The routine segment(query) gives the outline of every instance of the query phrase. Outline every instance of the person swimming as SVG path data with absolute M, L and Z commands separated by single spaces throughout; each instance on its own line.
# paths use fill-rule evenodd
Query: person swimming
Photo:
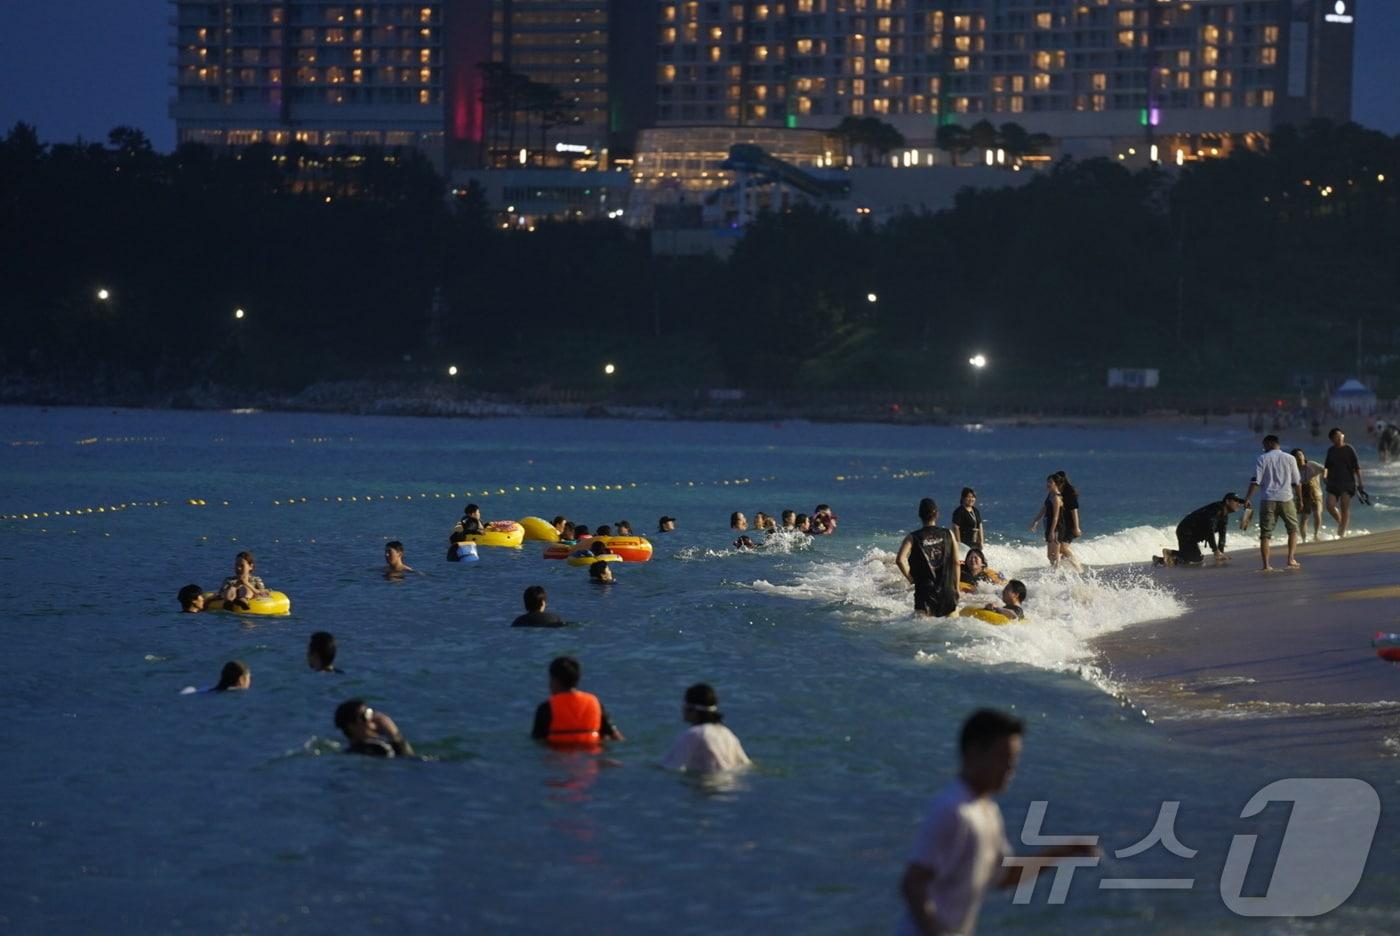
M 392 579 L 402 579 L 405 573 L 410 573 L 415 571 L 404 562 L 405 549 L 401 541 L 394 540 L 385 544 L 384 555 L 386 565 L 385 577 Z
M 658 533 L 666 533 L 673 532 L 676 528 L 676 519 L 668 515 L 662 515 L 658 522 Z
M 348 753 L 383 758 L 416 756 L 414 750 L 392 719 L 384 712 L 376 711 L 365 704 L 362 699 L 354 698 L 340 704 L 334 712 L 334 723 L 343 733 L 349 743 L 344 750 Z
M 744 535 L 737 538 L 733 544 L 735 549 L 741 551 L 752 551 L 759 548 L 758 544 L 749 536 Z
M 234 575 L 224 580 L 217 593 L 227 602 L 246 601 L 251 598 L 268 596 L 270 592 L 260 578 L 254 574 L 256 560 L 252 553 L 243 550 L 236 555 L 234 566 Z
M 324 631 L 316 631 L 310 637 L 306 653 L 306 659 L 308 667 L 315 672 L 322 672 L 342 674 L 342 670 L 337 669 L 334 665 L 337 653 L 337 644 L 333 635 Z
M 578 689 L 582 674 L 581 665 L 572 657 L 562 656 L 554 659 L 548 667 L 550 698 L 537 707 L 530 737 L 553 746 L 580 747 L 599 751 L 602 740 L 624 741 L 623 735 L 611 721 L 597 696 Z
M 613 535 L 611 526 L 606 524 L 599 526 L 594 535 L 598 537 L 607 537 Z
M 960 569 L 960 583 L 973 586 L 983 582 L 994 584 L 1002 584 L 1005 580 L 998 574 L 988 568 L 982 549 L 973 547 L 968 550 Z
M 597 583 L 612 583 L 614 580 L 610 562 L 595 562 L 589 566 L 589 573 L 590 581 Z
M 202 590 L 197 584 L 188 584 L 180 589 L 176 596 L 181 608 L 181 613 L 199 613 L 204 611 L 205 601 Z
M 1027 599 L 1027 588 L 1020 580 L 1013 579 L 1007 582 L 1001 593 L 1003 605 L 999 606 L 989 603 L 984 606 L 985 610 L 997 613 L 1020 620 L 1024 618 L 1023 602 Z
M 454 527 L 454 532 L 459 532 L 469 535 L 476 535 L 485 532 L 485 526 L 478 504 L 468 504 L 464 510 L 463 516 Z
M 730 521 L 730 530 L 738 532 L 743 531 L 749 528 L 748 520 L 742 512 L 736 511 L 731 514 Z
M 619 520 L 615 526 L 617 536 L 627 536 L 629 537 L 634 535 L 630 524 L 627 520 Z
M 811 519 L 810 528 L 811 535 L 828 535 L 835 532 L 837 525 L 838 519 L 831 511 L 828 504 L 818 504 Z
M 696 773 L 713 773 L 743 768 L 751 763 L 739 740 L 730 729 L 722 724 L 724 716 L 719 710 L 717 692 L 708 684 L 700 683 L 688 687 L 683 698 L 682 717 L 691 726 L 678 736 L 662 762 L 663 768 Z
M 251 670 L 243 661 L 234 660 L 225 663 L 222 669 L 218 683 L 207 691 L 214 692 L 239 691 L 248 689 L 251 685 Z

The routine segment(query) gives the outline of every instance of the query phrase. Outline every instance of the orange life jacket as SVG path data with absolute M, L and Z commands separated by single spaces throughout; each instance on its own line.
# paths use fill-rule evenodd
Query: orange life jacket
M 552 694 L 549 699 L 551 714 L 550 726 L 547 740 L 551 745 L 586 746 L 597 746 L 601 739 L 602 717 L 602 706 L 597 696 L 576 689 Z

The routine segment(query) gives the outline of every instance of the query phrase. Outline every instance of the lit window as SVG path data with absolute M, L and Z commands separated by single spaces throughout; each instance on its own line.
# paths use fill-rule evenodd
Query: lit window
M 1134 12 L 1130 10 L 1119 11 L 1117 18 L 1118 25 L 1124 27 L 1130 27 L 1134 26 Z
M 352 51 L 352 62 L 358 64 L 362 64 L 364 59 L 364 53 L 363 49 L 357 48 Z
M 1265 47 L 1260 49 L 1259 58 L 1260 63 L 1264 65 L 1275 65 L 1277 61 L 1277 49 L 1273 47 Z
M 1033 77 L 1033 89 L 1037 91 L 1044 91 L 1049 89 L 1050 85 L 1050 76 L 1045 73 L 1036 73 Z
M 877 38 L 874 43 L 875 51 L 883 55 L 888 55 L 891 51 L 891 40 L 888 38 Z
M 810 54 L 812 49 L 812 41 L 809 37 L 796 40 L 795 46 L 797 53 L 804 55 Z
M 1182 50 L 1177 53 L 1177 64 L 1179 68 L 1189 68 L 1191 64 L 1191 52 L 1188 50 Z
M 1208 109 L 1216 107 L 1216 95 L 1214 91 L 1207 91 L 1202 93 L 1202 106 Z
M 720 62 L 722 55 L 722 49 L 718 46 L 712 46 L 709 50 L 709 57 L 712 62 Z
M 1211 45 L 1217 44 L 1219 40 L 1219 32 L 1218 28 L 1212 25 L 1208 25 L 1202 28 L 1202 40 L 1204 44 Z
M 425 84 L 431 83 L 431 69 L 425 68 L 419 70 L 419 79 L 420 83 Z
M 351 72 L 351 82 L 355 84 L 361 84 L 363 81 L 363 69 L 359 68 L 354 68 Z
M 1038 51 L 1035 57 L 1035 68 L 1042 70 L 1046 70 L 1050 68 L 1051 58 L 1050 53 L 1046 51 Z
M 1263 30 L 1263 41 L 1267 44 L 1276 44 L 1279 36 L 1279 30 L 1277 26 L 1266 26 Z
M 1096 91 L 1102 91 L 1106 90 L 1107 82 L 1107 77 L 1105 73 L 1096 73 L 1092 75 L 1092 88 Z
M 663 81 L 668 82 L 674 81 L 676 74 L 676 67 L 672 64 L 667 64 L 662 66 L 661 71 L 662 75 L 661 76 Z
M 1225 108 L 1231 107 L 1233 103 L 1233 96 L 1231 91 L 1222 91 L 1219 95 L 1219 99 L 1220 107 Z
M 1191 86 L 1191 73 L 1186 71 L 1177 72 L 1176 80 L 1177 88 L 1182 89 L 1189 89 Z
M 1135 33 L 1131 30 L 1124 30 L 1117 33 L 1117 41 L 1120 46 L 1131 48 L 1135 40 Z
M 954 46 L 957 51 L 965 52 L 970 50 L 971 44 L 971 36 L 962 35 L 954 38 Z
M 676 8 L 673 6 L 666 6 L 662 8 L 662 19 L 666 22 L 674 22 L 676 18 Z
M 768 112 L 767 104 L 755 104 L 752 108 L 753 115 L 755 119 L 766 119 Z
M 419 18 L 421 23 L 432 23 L 432 9 L 429 7 L 422 7 L 419 12 Z
M 754 59 L 759 62 L 763 62 L 767 61 L 769 53 L 768 47 L 765 45 L 759 45 L 754 48 Z
M 663 44 L 675 44 L 677 37 L 677 30 L 673 27 L 667 27 L 662 29 L 661 40 Z
M 811 113 L 812 106 L 812 102 L 810 98 L 805 96 L 801 96 L 797 98 L 797 112 L 802 115 L 807 115 Z
M 420 89 L 419 94 L 419 104 L 427 104 L 431 103 L 431 92 L 427 89 Z
M 953 58 L 953 66 L 955 71 L 965 71 L 969 69 L 970 63 L 970 58 L 967 56 L 958 56 Z
M 762 21 L 768 19 L 770 10 L 767 4 L 758 4 L 754 9 L 754 19 Z
M 1036 14 L 1035 22 L 1038 29 L 1049 29 L 1052 25 L 1052 14 L 1048 12 L 1041 12 Z
M 881 74 L 888 74 L 890 69 L 890 59 L 886 58 L 876 58 L 872 60 L 872 65 L 875 72 Z
M 864 101 L 858 98 L 850 101 L 850 111 L 852 115 L 859 116 L 864 115 Z
M 1092 105 L 1092 110 L 1096 112 L 1101 112 L 1106 110 L 1106 95 L 1102 94 L 1094 94 L 1091 99 Z
M 1024 75 L 1012 75 L 1012 91 L 1017 93 L 1024 92 Z
M 864 74 L 865 70 L 865 60 L 862 58 L 855 58 L 851 60 L 852 69 L 852 73 L 858 75 Z
M 422 49 L 419 56 L 421 64 L 430 64 L 431 62 L 432 51 L 429 49 Z
M 970 99 L 967 97 L 957 97 L 954 101 L 954 110 L 960 114 L 965 114 L 969 112 L 970 106 Z
M 876 32 L 887 34 L 892 31 L 892 19 L 889 17 L 879 17 L 876 21 Z
M 953 28 L 955 32 L 966 32 L 970 30 L 971 26 L 971 17 L 966 15 L 954 15 L 953 20 L 954 24 Z
M 1208 65 L 1214 65 L 1218 63 L 1219 51 L 1216 47 L 1209 46 L 1202 49 L 1202 55 L 1201 59 L 1203 64 Z
M 709 34 L 710 40 L 719 41 L 723 39 L 723 28 L 718 26 L 710 28 Z
M 1211 88 L 1215 87 L 1218 81 L 1218 72 L 1212 68 L 1201 72 L 1201 83 L 1202 87 Z
M 874 98 L 871 102 L 872 109 L 875 113 L 884 114 L 889 114 L 889 98 Z
M 1265 89 L 1260 92 L 1260 102 L 1263 107 L 1271 107 L 1274 105 L 1275 93 L 1272 89 Z
M 1024 99 L 1020 96 L 1013 95 L 1010 99 L 1010 110 L 1014 113 L 1021 113 L 1024 109 Z

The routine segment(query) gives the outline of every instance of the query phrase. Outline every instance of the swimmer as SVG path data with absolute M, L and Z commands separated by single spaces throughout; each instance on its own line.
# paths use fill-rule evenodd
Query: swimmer
M 676 528 L 676 522 L 675 518 L 664 514 L 658 521 L 658 533 L 666 533 L 673 532 Z
M 634 535 L 630 524 L 627 520 L 619 520 L 615 526 L 617 536 L 627 536 L 629 537 Z
M 730 525 L 731 530 L 740 532 L 748 529 L 749 525 L 747 519 L 743 513 L 736 511 L 731 514 Z
M 933 498 L 923 498 L 918 505 L 918 514 L 922 527 L 908 534 L 901 543 L 895 558 L 896 567 L 914 587 L 914 607 L 917 614 L 947 617 L 956 611 L 958 599 L 958 578 L 959 560 L 956 539 L 950 530 L 937 526 L 938 508 Z
M 781 512 L 781 529 L 785 532 L 792 532 L 796 530 L 796 513 L 792 510 L 788 509 Z
M 575 525 L 575 540 L 580 541 L 592 538 L 592 535 L 588 526 L 584 525 Z
M 989 603 L 984 606 L 985 610 L 997 613 L 1020 620 L 1025 618 L 1022 603 L 1027 599 L 1027 589 L 1021 581 L 1013 579 L 1008 582 L 1002 591 L 1003 606 L 999 606 Z
M 357 698 L 341 703 L 334 712 L 335 726 L 342 731 L 349 742 L 344 752 L 382 758 L 401 757 L 414 757 L 415 753 L 394 722 L 386 713 L 376 711 L 365 704 L 363 700 Z
M 599 526 L 594 536 L 602 537 L 613 536 L 611 525 L 604 524 Z
M 386 566 L 385 577 L 392 579 L 402 579 L 404 573 L 416 571 L 404 563 L 404 546 L 399 540 L 387 542 L 384 549 L 384 555 Z
M 575 524 L 569 521 L 565 521 L 560 529 L 560 542 L 571 544 L 576 542 L 576 531 Z
M 180 589 L 176 596 L 181 608 L 181 613 L 199 613 L 203 611 L 205 606 L 205 600 L 201 588 L 196 584 L 188 584 Z
M 246 690 L 251 686 L 251 670 L 244 662 L 235 660 L 227 662 L 223 666 L 218 683 L 208 691 L 215 692 Z
M 611 562 L 595 562 L 589 566 L 589 573 L 590 581 L 602 584 L 611 583 L 615 580 L 611 570 Z
M 976 505 L 977 495 L 972 487 L 964 487 L 961 492 L 959 506 L 954 512 L 952 518 L 953 527 L 963 545 L 980 549 L 985 548 L 985 534 L 982 516 Z
M 545 588 L 539 585 L 531 585 L 524 590 L 523 600 L 526 613 L 517 617 L 512 623 L 511 627 L 539 627 L 552 628 L 565 626 L 565 622 L 557 614 L 546 611 L 547 603 L 547 594 Z
M 741 551 L 752 551 L 758 549 L 758 544 L 750 537 L 746 535 L 737 538 L 733 544 L 735 549 Z
M 612 555 L 613 551 L 609 548 L 608 544 L 600 540 L 595 539 L 587 549 L 593 555 L 597 556 L 608 555 Z
M 602 739 L 624 741 L 623 735 L 610 720 L 598 697 L 577 688 L 581 678 L 581 666 L 575 658 L 565 656 L 554 659 L 549 666 L 549 700 L 538 705 L 531 733 L 532 738 L 554 745 L 596 747 Z
M 485 526 L 481 516 L 480 509 L 477 504 L 468 504 L 464 510 L 463 516 L 454 527 L 454 532 L 459 532 L 470 535 L 482 534 L 485 530 Z
M 760 531 L 767 532 L 769 523 L 769 518 L 765 512 L 759 511 L 754 513 L 754 518 L 752 526 L 755 530 Z
M 663 768 L 696 773 L 713 773 L 745 767 L 751 763 L 738 738 L 722 722 L 724 715 L 719 711 L 717 693 L 709 684 L 699 683 L 687 688 L 683 699 L 682 718 L 692 726 L 679 735 L 661 764 Z
M 270 593 L 260 578 L 253 573 L 255 568 L 255 558 L 250 552 L 244 551 L 237 554 L 234 565 L 234 575 L 224 580 L 219 589 L 219 593 L 226 601 L 245 600 L 256 597 L 267 597 Z
M 565 530 L 566 526 L 572 526 L 567 519 L 561 515 L 557 515 L 550 524 L 562 538 Z
M 819 504 L 815 509 L 811 522 L 810 532 L 814 535 L 827 535 L 835 532 L 838 518 L 832 513 L 830 507 L 825 504 Z
M 797 514 L 795 518 L 793 529 L 797 532 L 805 533 L 810 535 L 812 532 L 810 519 L 807 514 Z
M 477 558 L 476 543 L 467 541 L 468 534 L 455 530 L 451 535 L 446 556 L 446 561 L 453 562 L 471 561 Z
M 987 564 L 983 552 L 977 548 L 969 549 L 960 569 L 960 582 L 972 585 L 982 582 L 999 584 L 1003 581 L 1000 576 L 996 576 L 988 571 Z
M 306 656 L 306 660 L 309 668 L 315 672 L 321 672 L 343 674 L 342 670 L 337 669 L 334 665 L 337 652 L 337 644 L 333 635 L 324 631 L 317 631 L 310 636 Z

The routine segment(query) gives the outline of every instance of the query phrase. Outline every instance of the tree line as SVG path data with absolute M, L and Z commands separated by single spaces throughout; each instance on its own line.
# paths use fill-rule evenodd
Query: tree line
M 1015 403 L 1101 393 L 1107 367 L 1159 367 L 1165 391 L 1206 402 L 1283 393 L 1301 375 L 1354 370 L 1357 322 L 1363 323 L 1363 369 L 1383 375 L 1382 394 L 1395 394 L 1400 376 L 1400 211 L 1400 140 L 1355 126 L 1320 123 L 1275 133 L 1270 150 L 1189 164 L 1180 171 L 1129 170 L 1115 160 L 1062 161 L 1019 188 L 963 191 L 949 211 L 905 214 L 882 224 L 809 205 L 759 217 L 727 257 L 671 257 L 652 252 L 649 232 L 611 221 L 559 222 L 503 231 L 475 189 L 450 200 L 433 168 L 410 151 L 315 153 L 300 147 L 213 151 L 193 144 L 157 154 L 139 132 L 118 127 L 105 143 L 42 144 L 31 126 L 18 125 L 0 143 L 0 367 L 8 378 L 47 381 L 93 396 L 188 386 L 205 380 L 291 391 L 319 381 L 359 378 L 444 382 L 450 364 L 461 387 L 516 393 L 569 390 L 681 396 L 712 387 L 976 395 Z M 992 362 L 974 387 L 966 363 L 978 351 Z

